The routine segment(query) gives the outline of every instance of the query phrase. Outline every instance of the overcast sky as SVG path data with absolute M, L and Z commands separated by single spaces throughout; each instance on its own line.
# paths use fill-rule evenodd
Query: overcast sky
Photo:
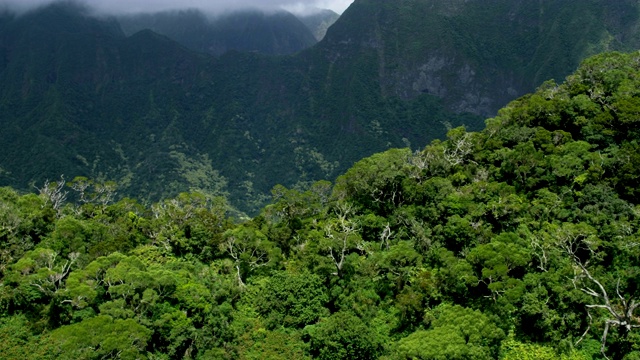
M 209 12 L 217 12 L 249 7 L 257 8 L 284 8 L 290 11 L 297 12 L 304 12 L 310 8 L 314 8 L 330 9 L 340 14 L 354 1 L 352 0 L 78 0 L 79 2 L 86 3 L 103 13 L 113 14 L 126 13 L 151 12 L 180 9 L 193 8 L 197 8 Z M 4 6 L 14 10 L 23 11 L 28 9 L 55 1 L 56 0 L 0 0 L 0 7 Z

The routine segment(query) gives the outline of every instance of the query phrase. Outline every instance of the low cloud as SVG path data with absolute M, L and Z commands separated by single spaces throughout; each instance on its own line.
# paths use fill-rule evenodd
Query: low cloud
M 354 0 L 76 0 L 76 2 L 87 4 L 91 9 L 106 14 L 123 14 L 146 13 L 171 10 L 177 10 L 195 8 L 203 11 L 212 13 L 249 8 L 272 9 L 286 9 L 293 12 L 308 13 L 317 8 L 324 9 L 330 9 L 341 14 Z M 22 12 L 57 1 L 55 0 L 0 0 L 0 6 L 13 11 Z

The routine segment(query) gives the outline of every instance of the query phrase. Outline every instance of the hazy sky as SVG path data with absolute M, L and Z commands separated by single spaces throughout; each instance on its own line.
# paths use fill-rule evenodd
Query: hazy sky
M 303 12 L 312 7 L 330 9 L 338 13 L 342 13 L 354 0 L 76 0 L 87 4 L 101 12 L 105 12 L 110 14 L 119 13 L 153 12 L 158 11 L 191 8 L 198 8 L 205 11 L 214 12 L 250 7 L 267 8 L 284 8 L 291 11 L 298 12 Z M 14 10 L 22 11 L 30 9 L 34 7 L 52 2 L 55 0 L 0 0 L 0 7 L 6 6 Z

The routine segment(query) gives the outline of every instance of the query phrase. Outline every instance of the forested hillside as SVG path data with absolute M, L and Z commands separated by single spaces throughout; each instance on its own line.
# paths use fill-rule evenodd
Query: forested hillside
M 303 192 L 276 185 L 271 202 L 252 220 L 240 223 L 229 217 L 224 198 L 189 192 L 145 207 L 130 198 L 112 202 L 116 185 L 81 178 L 39 185 L 39 194 L 21 194 L 10 188 L 0 189 L 0 353 L 4 359 L 99 359 L 103 358 L 204 359 L 636 359 L 640 356 L 639 285 L 640 202 L 639 191 L 640 52 L 628 54 L 612 53 L 589 58 L 563 84 L 547 81 L 534 93 L 509 103 L 477 133 L 455 128 L 420 151 L 392 149 L 361 160 L 331 183 L 319 181 Z
M 568 2 L 564 1 L 492 0 L 403 0 L 399 1 L 357 0 L 345 12 L 329 32 L 326 40 L 317 47 L 333 54 L 332 61 L 353 72 L 360 68 L 369 69 L 369 76 L 377 77 L 383 94 L 408 99 L 427 93 L 442 98 L 449 109 L 457 113 L 466 112 L 492 116 L 509 101 L 531 91 L 541 83 L 549 79 L 561 80 L 575 69 L 582 60 L 588 56 L 611 50 L 634 50 L 640 47 L 638 24 L 640 12 L 637 1 L 629 0 Z M 373 66 L 365 66 L 365 61 L 371 61 Z
M 480 130 L 484 116 L 493 116 L 500 107 L 550 78 L 564 79 L 586 56 L 608 50 L 638 49 L 638 3 L 630 0 L 559 1 L 525 1 L 357 0 L 313 47 L 295 55 L 274 57 L 253 53 L 230 52 L 218 58 L 194 52 L 165 37 L 146 30 L 127 37 L 114 19 L 92 16 L 90 11 L 64 1 L 20 16 L 5 14 L 0 15 L 0 151 L 0 184 L 26 190 L 64 175 L 69 180 L 79 176 L 119 183 L 119 194 L 135 197 L 147 205 L 189 190 L 227 196 L 236 208 L 255 215 L 268 199 L 268 191 L 277 183 L 303 190 L 319 179 L 334 179 L 363 157 L 394 147 L 421 148 L 435 138 L 443 138 L 448 130 L 464 124 L 470 130 Z

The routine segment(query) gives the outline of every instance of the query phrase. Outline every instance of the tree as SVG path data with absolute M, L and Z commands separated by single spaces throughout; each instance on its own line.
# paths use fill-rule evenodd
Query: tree
M 100 315 L 93 318 L 71 325 L 63 326 L 53 332 L 50 336 L 51 341 L 60 344 L 60 353 L 56 355 L 61 359 L 104 359 L 108 358 L 137 359 L 144 357 L 146 344 L 151 338 L 152 332 L 148 329 L 131 319 L 114 319 L 109 316 Z
M 359 226 L 357 222 L 351 218 L 353 211 L 352 205 L 347 203 L 337 203 L 335 211 L 337 217 L 328 219 L 324 226 L 325 234 L 325 238 L 323 242 L 323 247 L 328 251 L 328 255 L 336 269 L 334 275 L 342 277 L 346 259 L 349 253 L 353 248 L 357 248 L 361 252 L 365 250 L 364 243 L 359 235 Z
M 563 360 L 585 360 L 593 358 L 575 350 L 576 349 L 571 350 L 569 354 L 559 354 L 556 350 L 549 346 L 533 343 L 524 343 L 516 340 L 511 332 L 508 338 L 503 341 L 501 347 L 501 360 L 554 360 L 558 359 Z
M 64 179 L 64 176 L 61 176 L 60 181 L 51 183 L 47 179 L 44 184 L 41 188 L 36 188 L 39 192 L 40 196 L 45 200 L 45 205 L 50 205 L 56 212 L 59 218 L 62 214 L 62 208 L 67 198 L 68 192 L 63 190 L 66 182 Z
M 573 280 L 574 286 L 579 287 L 581 291 L 590 296 L 594 303 L 586 304 L 589 326 L 578 342 L 582 340 L 590 329 L 593 318 L 591 311 L 600 309 L 604 311 L 604 327 L 601 338 L 601 354 L 608 359 L 605 352 L 607 339 L 611 327 L 619 328 L 625 338 L 634 329 L 640 328 L 640 321 L 635 313 L 640 306 L 640 302 L 634 294 L 623 296 L 620 289 L 621 278 L 615 279 L 615 296 L 611 298 L 604 283 L 593 275 L 588 268 L 589 261 L 581 258 L 581 252 L 594 253 L 596 244 L 593 235 L 576 227 L 567 225 L 566 229 L 562 229 L 558 234 L 559 245 L 570 257 L 576 268 L 576 274 Z M 613 287 L 612 283 L 607 286 Z
M 0 277 L 4 274 L 10 265 L 14 263 L 18 260 L 28 251 L 41 242 L 42 238 L 48 234 L 56 217 L 55 211 L 45 205 L 45 200 L 41 197 L 34 194 L 28 194 L 21 196 L 15 191 L 9 188 L 0 188 Z
M 233 260 L 237 281 L 241 288 L 246 286 L 244 281 L 253 271 L 266 266 L 275 261 L 280 255 L 278 250 L 267 238 L 263 233 L 249 226 L 240 226 L 236 228 L 228 230 L 224 233 L 222 242 L 219 247 Z
M 489 297 L 496 303 L 502 295 L 507 294 L 507 303 L 515 302 L 522 294 L 523 288 L 521 279 L 513 278 L 513 273 L 519 269 L 518 273 L 525 273 L 524 268 L 530 261 L 530 255 L 526 243 L 514 233 L 503 233 L 493 238 L 489 244 L 482 244 L 472 249 L 467 257 L 468 261 L 479 268 L 478 281 L 486 286 L 490 293 Z
M 257 305 L 259 313 L 266 317 L 266 323 L 268 328 L 286 327 L 301 328 L 314 323 L 328 312 L 324 306 L 329 299 L 319 276 L 307 272 L 297 273 L 278 271 L 270 276 Z
M 67 259 L 62 258 L 59 253 L 53 250 L 45 248 L 37 248 L 28 252 L 15 264 L 11 267 L 12 273 L 8 275 L 12 282 L 16 282 L 19 287 L 22 288 L 22 293 L 26 295 L 30 293 L 27 287 L 33 287 L 41 294 L 48 298 L 52 297 L 64 288 L 66 279 L 78 257 L 79 253 L 71 253 Z
M 381 354 L 383 349 L 382 344 L 377 334 L 358 317 L 349 312 L 342 311 L 322 320 L 318 324 L 308 327 L 306 330 L 310 339 L 310 352 L 316 358 L 321 360 L 338 359 L 372 359 Z
M 395 358 L 402 359 L 437 360 L 496 359 L 500 342 L 505 336 L 503 331 L 486 315 L 479 311 L 469 309 L 456 305 L 444 304 L 433 310 L 434 319 L 429 330 L 419 330 L 400 340 Z
M 334 187 L 333 197 L 340 201 L 348 200 L 357 208 L 361 207 L 371 212 L 382 215 L 388 214 L 396 206 L 403 202 L 402 189 L 402 179 L 407 176 L 404 171 L 408 159 L 411 154 L 408 149 L 394 149 L 383 153 L 376 154 L 357 163 L 343 175 L 338 178 Z
M 229 228 L 230 222 L 225 216 L 227 205 L 223 198 L 212 198 L 200 193 L 181 193 L 175 198 L 162 201 L 153 205 L 151 222 L 148 228 L 148 235 L 151 239 L 153 244 L 161 246 L 177 255 L 193 254 L 204 260 L 211 260 L 217 253 L 218 247 L 222 240 L 222 234 Z

